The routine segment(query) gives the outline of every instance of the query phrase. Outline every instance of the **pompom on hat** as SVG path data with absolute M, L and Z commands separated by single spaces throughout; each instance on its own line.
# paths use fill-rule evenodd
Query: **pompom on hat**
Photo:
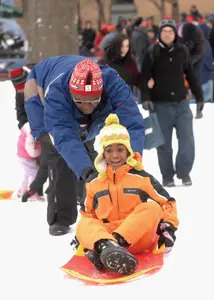
M 106 162 L 103 156 L 105 147 L 109 146 L 109 145 L 117 143 L 118 144 L 123 144 L 127 149 L 130 155 L 128 157 L 126 161 L 127 165 L 128 165 L 139 171 L 143 169 L 143 165 L 142 164 L 141 159 L 136 159 L 136 155 L 133 151 L 131 147 L 129 134 L 127 130 L 124 126 L 120 124 L 118 116 L 115 114 L 111 114 L 106 118 L 105 122 L 105 126 L 101 129 L 98 139 L 99 149 L 98 154 L 95 160 L 95 167 L 99 173 L 98 178 L 101 179 L 105 179 L 106 177 L 106 166 L 107 168 Z
M 100 67 L 95 62 L 90 59 L 85 59 L 77 64 L 74 69 L 69 82 L 69 89 L 71 93 L 73 93 L 83 95 L 90 95 L 94 96 L 99 95 L 102 93 L 103 88 L 103 84 L 102 73 Z

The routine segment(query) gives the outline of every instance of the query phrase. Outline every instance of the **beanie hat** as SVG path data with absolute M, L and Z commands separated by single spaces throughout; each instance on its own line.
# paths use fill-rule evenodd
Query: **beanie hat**
M 25 85 L 26 80 L 30 71 L 28 68 L 23 67 L 21 68 L 13 69 L 9 71 L 9 77 L 11 80 L 16 90 L 19 91 L 23 90 Z
M 161 20 L 159 24 L 159 32 L 161 32 L 164 27 L 170 27 L 175 31 L 173 32 L 177 33 L 177 27 L 176 23 L 173 19 L 169 19 L 168 18 Z
M 102 74 L 99 66 L 95 62 L 90 59 L 85 59 L 77 64 L 74 69 L 69 82 L 69 88 L 71 93 L 73 93 L 83 95 L 99 95 L 102 93 L 103 87 L 103 83 Z
M 122 144 L 126 147 L 129 153 L 129 155 L 126 161 L 127 164 L 135 169 L 139 171 L 143 169 L 143 167 L 142 162 L 135 159 L 135 155 L 131 147 L 129 134 L 126 128 L 120 124 L 118 116 L 115 114 L 111 114 L 106 118 L 105 122 L 105 126 L 101 129 L 98 139 L 99 149 L 98 154 L 95 160 L 95 167 L 99 173 L 98 178 L 101 179 L 105 179 L 106 177 L 106 166 L 107 168 L 106 162 L 103 156 L 105 147 L 115 143 Z

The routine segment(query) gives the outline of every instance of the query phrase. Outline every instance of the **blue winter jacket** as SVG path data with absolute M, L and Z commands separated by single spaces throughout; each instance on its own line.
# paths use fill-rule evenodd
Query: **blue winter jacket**
M 61 56 L 48 58 L 37 64 L 29 75 L 28 80 L 35 77 L 38 86 L 44 90 L 44 103 L 42 104 L 39 96 L 35 96 L 29 99 L 25 102 L 25 107 L 31 127 L 34 138 L 38 139 L 40 135 L 43 131 L 50 133 L 54 141 L 54 146 L 77 176 L 79 179 L 85 168 L 93 166 L 91 160 L 84 146 L 84 142 L 92 140 L 96 137 L 103 126 L 106 118 L 112 112 L 117 114 L 121 123 L 128 129 L 131 140 L 131 145 L 133 150 L 142 154 L 144 141 L 144 123 L 143 118 L 133 98 L 132 92 L 128 86 L 121 78 L 115 70 L 107 66 L 100 66 L 104 84 L 104 88 L 107 94 L 107 103 L 101 111 L 97 111 L 96 116 L 88 129 L 88 133 L 84 140 L 81 139 L 79 134 L 81 130 L 78 119 L 84 116 L 77 108 L 69 91 L 68 83 L 74 68 L 77 63 L 85 59 L 85 57 L 71 55 L 73 56 Z

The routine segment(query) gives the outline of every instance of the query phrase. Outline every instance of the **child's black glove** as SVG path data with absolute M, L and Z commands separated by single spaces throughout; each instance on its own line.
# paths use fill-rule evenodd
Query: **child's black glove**
M 157 230 L 157 234 L 160 236 L 158 241 L 158 245 L 159 249 L 162 245 L 163 244 L 165 244 L 165 248 L 164 253 L 169 253 L 174 245 L 174 243 L 176 239 L 175 233 L 176 229 L 172 223 L 161 220 L 158 226 Z

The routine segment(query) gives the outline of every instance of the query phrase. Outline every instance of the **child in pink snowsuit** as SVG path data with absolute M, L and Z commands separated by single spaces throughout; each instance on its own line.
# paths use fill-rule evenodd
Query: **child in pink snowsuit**
M 21 129 L 21 132 L 19 138 L 18 137 L 17 154 L 18 156 L 24 173 L 23 180 L 22 184 L 18 192 L 18 196 L 22 196 L 29 188 L 29 186 L 34 179 L 37 173 L 39 167 L 37 162 L 37 158 L 39 157 L 41 152 L 41 148 L 40 144 L 36 143 L 35 142 L 31 133 L 31 130 L 28 122 L 26 123 L 25 123 Z M 35 198 L 39 200 L 44 200 L 38 198 L 42 198 L 38 196 L 38 195 L 34 195 L 36 196 Z

